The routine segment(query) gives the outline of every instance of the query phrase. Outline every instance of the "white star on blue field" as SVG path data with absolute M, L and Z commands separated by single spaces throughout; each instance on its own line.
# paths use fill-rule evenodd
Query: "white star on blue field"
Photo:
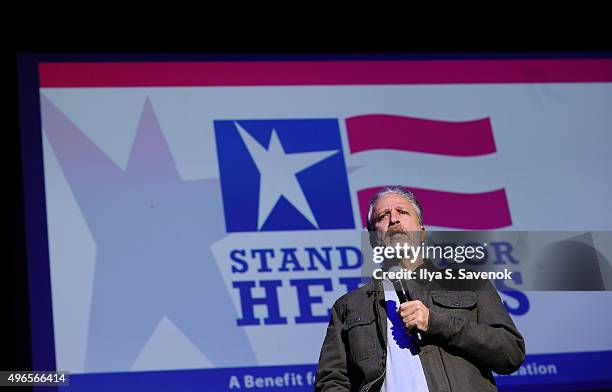
M 44 130 L 96 243 L 96 255 L 91 310 L 88 333 L 85 371 L 125 371 L 129 370 L 162 318 L 168 317 L 216 367 L 251 365 L 257 363 L 245 331 L 235 323 L 238 317 L 209 245 L 225 236 L 219 180 L 182 180 L 149 100 L 146 100 L 126 169 L 121 169 L 50 101 L 41 95 L 41 105 Z
M 314 227 L 318 229 L 318 225 L 305 195 L 297 179 L 296 174 L 329 157 L 336 154 L 339 150 L 309 152 L 303 153 L 286 153 L 273 128 L 269 145 L 267 150 L 239 124 L 234 122 L 261 176 L 259 193 L 258 229 L 262 228 L 280 198 L 283 197 L 297 209 Z

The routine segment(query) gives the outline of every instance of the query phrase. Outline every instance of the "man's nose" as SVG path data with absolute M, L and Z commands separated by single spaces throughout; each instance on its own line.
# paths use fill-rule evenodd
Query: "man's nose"
M 400 222 L 399 215 L 399 213 L 395 212 L 391 212 L 390 215 L 389 222 L 389 226 L 390 226 L 401 223 Z

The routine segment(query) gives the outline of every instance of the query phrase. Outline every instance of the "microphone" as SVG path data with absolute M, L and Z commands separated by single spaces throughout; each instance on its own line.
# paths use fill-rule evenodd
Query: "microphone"
M 403 280 L 399 278 L 394 279 L 390 280 L 394 287 L 395 291 L 401 304 L 402 303 L 412 300 L 411 299 L 408 287 L 404 287 Z M 415 328 L 409 332 L 416 338 L 418 344 L 423 340 L 421 332 L 417 328 Z M 398 266 L 393 266 L 388 270 L 391 272 L 398 274 L 402 269 Z

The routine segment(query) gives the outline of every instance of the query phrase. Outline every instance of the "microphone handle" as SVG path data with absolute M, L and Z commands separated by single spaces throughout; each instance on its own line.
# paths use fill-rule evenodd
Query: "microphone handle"
M 406 302 L 410 300 L 410 297 L 409 293 L 405 289 L 403 283 L 399 279 L 394 282 L 394 285 L 396 289 L 396 293 L 398 296 L 399 301 L 400 299 L 400 303 L 402 303 Z M 416 327 L 415 329 L 411 331 L 416 337 L 419 343 L 423 340 L 422 334 L 421 333 Z M 399 288 L 398 290 L 397 284 L 399 284 Z

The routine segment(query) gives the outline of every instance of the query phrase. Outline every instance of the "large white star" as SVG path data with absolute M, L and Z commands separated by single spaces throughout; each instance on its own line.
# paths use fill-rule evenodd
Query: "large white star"
M 287 154 L 282 146 L 274 129 L 272 131 L 270 143 L 267 150 L 239 124 L 234 122 L 260 174 L 259 204 L 258 219 L 258 229 L 261 229 L 278 200 L 283 196 L 317 229 L 318 225 L 306 198 L 297 179 L 296 174 L 309 167 L 337 153 L 339 150 L 334 150 Z

